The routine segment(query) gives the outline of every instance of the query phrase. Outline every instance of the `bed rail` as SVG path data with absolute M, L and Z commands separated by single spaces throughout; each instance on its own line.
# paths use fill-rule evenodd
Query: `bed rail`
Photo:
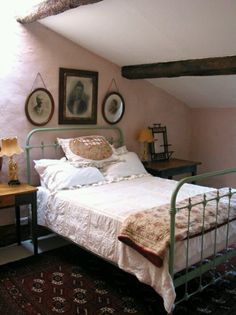
M 230 213 L 231 201 L 232 196 L 236 194 L 236 191 L 228 187 L 226 193 L 222 195 L 219 195 L 219 190 L 216 191 L 216 198 L 207 199 L 206 194 L 203 194 L 202 201 L 197 203 L 202 205 L 203 209 L 203 224 L 201 236 L 201 259 L 194 267 L 189 264 L 189 243 L 190 217 L 192 208 L 197 204 L 192 202 L 190 197 L 188 201 L 188 204 L 181 208 L 188 208 L 188 219 L 186 255 L 186 264 L 184 272 L 178 274 L 174 274 L 175 248 L 176 243 L 175 236 L 175 231 L 176 215 L 179 210 L 177 200 L 178 194 L 182 186 L 187 183 L 198 182 L 212 177 L 235 173 L 236 171 L 236 167 L 224 170 L 211 172 L 184 178 L 177 183 L 176 187 L 171 196 L 170 217 L 170 234 L 169 257 L 169 271 L 174 283 L 175 289 L 181 285 L 185 286 L 183 298 L 176 300 L 175 305 L 195 294 L 201 291 L 206 287 L 220 279 L 222 275 L 216 274 L 216 267 L 219 265 L 229 261 L 232 257 L 236 256 L 236 248 L 230 247 L 229 240 L 229 226 L 230 222 L 229 217 Z M 216 205 L 216 211 L 214 232 L 213 254 L 210 259 L 206 259 L 203 255 L 204 236 L 205 232 L 204 227 L 204 219 L 206 206 L 209 201 L 215 201 Z M 218 206 L 221 198 L 228 198 L 228 215 L 225 239 L 225 247 L 223 251 L 217 252 L 216 248 L 217 246 L 217 228 Z M 197 289 L 194 292 L 188 293 L 188 282 L 197 277 L 199 280 Z M 214 275 L 206 284 L 205 278 L 203 284 L 203 274 L 213 269 Z
M 69 127 L 60 127 L 42 128 L 38 128 L 31 130 L 27 136 L 25 147 L 26 152 L 27 170 L 27 182 L 31 185 L 31 158 L 30 154 L 32 149 L 41 149 L 41 157 L 44 157 L 44 152 L 45 148 L 55 148 L 56 151 L 59 146 L 56 139 L 54 143 L 46 144 L 42 141 L 38 144 L 31 145 L 32 138 L 35 134 L 55 132 L 62 134 L 65 131 L 74 131 L 83 132 L 87 131 L 90 132 L 94 131 L 97 132 L 106 131 L 110 131 L 115 134 L 112 136 L 106 136 L 109 142 L 116 145 L 116 146 L 120 146 L 124 144 L 124 139 L 122 131 L 119 127 L 106 125 L 79 125 L 81 126 Z M 78 136 L 80 135 L 75 135 Z

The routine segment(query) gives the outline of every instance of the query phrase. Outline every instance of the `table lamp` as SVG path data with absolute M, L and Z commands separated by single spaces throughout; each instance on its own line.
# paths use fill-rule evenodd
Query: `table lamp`
M 14 138 L 6 138 L 2 139 L 2 145 L 0 153 L 0 157 L 5 156 L 9 157 L 8 169 L 8 173 L 9 179 L 8 185 L 19 185 L 20 183 L 20 181 L 18 179 L 18 170 L 17 163 L 13 160 L 13 156 L 16 154 L 20 154 L 24 151 L 23 150 L 18 144 L 17 141 L 17 137 L 12 137 Z
M 142 143 L 143 145 L 141 157 L 142 162 L 143 161 L 148 161 L 148 143 L 149 143 L 153 142 L 153 138 L 152 131 L 150 129 L 146 128 L 147 129 L 142 129 L 138 137 L 138 141 Z

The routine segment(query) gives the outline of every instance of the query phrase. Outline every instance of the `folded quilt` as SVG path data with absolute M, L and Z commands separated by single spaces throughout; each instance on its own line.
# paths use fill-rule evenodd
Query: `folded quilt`
M 176 208 L 179 209 L 175 217 L 176 221 L 175 226 L 175 241 L 181 241 L 188 237 L 192 237 L 215 228 L 223 224 L 236 218 L 236 192 L 227 188 L 223 188 L 219 190 L 214 190 L 205 194 L 204 198 L 202 194 L 191 197 L 191 211 L 188 210 L 189 199 L 177 203 Z M 165 255 L 168 249 L 170 238 L 170 205 L 168 204 L 162 206 L 139 212 L 128 216 L 123 223 L 119 234 L 118 239 L 136 250 L 154 264 L 158 267 L 162 266 Z M 232 193 L 229 203 L 229 197 L 228 197 Z M 217 197 L 218 201 L 212 199 Z M 205 211 L 203 205 L 205 202 Z M 189 223 L 189 232 L 188 230 Z

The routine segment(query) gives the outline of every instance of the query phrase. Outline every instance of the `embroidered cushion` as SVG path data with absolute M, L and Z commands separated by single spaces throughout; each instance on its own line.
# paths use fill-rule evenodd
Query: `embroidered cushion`
M 111 157 L 113 152 L 111 147 L 104 137 L 100 136 L 83 136 L 85 137 L 74 138 L 76 139 L 71 139 L 69 142 L 69 147 L 73 154 L 77 155 L 83 158 L 93 160 L 103 160 L 108 158 Z
M 105 163 L 106 164 L 110 162 L 114 162 L 118 160 L 117 156 L 113 152 L 112 147 L 104 137 L 99 135 L 95 135 L 91 136 L 86 136 L 74 138 L 67 139 L 63 139 L 59 138 L 57 139 L 63 150 L 67 159 L 71 162 L 77 167 L 90 166 L 102 167 Z

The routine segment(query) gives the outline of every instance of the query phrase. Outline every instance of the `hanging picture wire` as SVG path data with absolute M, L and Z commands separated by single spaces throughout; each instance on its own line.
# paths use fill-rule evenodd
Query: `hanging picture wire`
M 41 74 L 39 73 L 41 72 L 38 72 L 33 83 L 31 88 L 30 93 L 36 88 L 36 85 L 37 81 L 41 80 L 40 81 L 42 82 L 44 89 L 48 90 L 47 89 L 47 88 Z
M 114 83 L 115 89 L 115 91 L 119 93 L 119 91 L 118 87 L 114 78 L 113 77 L 109 86 L 107 94 L 109 94 L 111 92 L 111 88 Z
M 168 143 L 167 135 L 167 131 L 166 126 L 161 126 L 160 122 L 159 124 L 153 124 L 153 126 L 148 128 L 152 131 L 154 141 L 153 142 L 149 144 L 150 152 L 152 161 L 159 160 L 167 160 L 170 158 L 174 151 L 169 151 L 169 147 L 172 145 Z

